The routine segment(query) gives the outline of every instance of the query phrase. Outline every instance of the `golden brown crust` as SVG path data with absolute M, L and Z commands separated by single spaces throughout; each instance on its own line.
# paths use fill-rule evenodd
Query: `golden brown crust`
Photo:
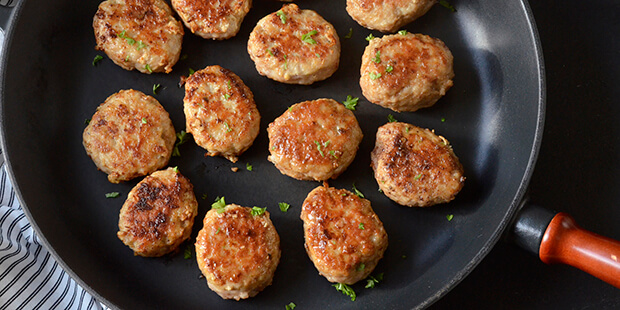
M 452 78 L 454 77 L 453 64 L 453 57 L 450 51 L 442 41 L 425 35 L 407 33 L 406 35 L 398 34 L 372 39 L 366 48 L 362 57 L 360 84 L 363 94 L 369 101 L 398 112 L 405 111 L 415 111 L 420 108 L 429 107 L 436 103 L 438 99 L 442 97 L 453 84 Z
M 174 251 L 184 241 L 188 239 L 191 233 L 194 219 L 197 213 L 198 204 L 193 191 L 193 187 L 188 179 L 172 168 L 166 170 L 158 171 L 148 176 L 134 187 L 130 192 L 120 212 L 118 238 L 133 250 L 135 255 L 147 257 L 158 257 Z
M 122 90 L 106 98 L 104 103 L 100 105 L 83 133 L 83 144 L 87 153 L 91 157 L 98 168 L 108 174 L 108 180 L 113 183 L 117 183 L 146 175 L 163 167 L 167 164 L 171 156 L 176 137 L 174 128 L 168 114 L 155 98 L 135 90 Z
M 383 125 L 378 129 L 376 143 L 371 155 L 371 165 L 380 188 L 387 197 L 404 206 L 417 207 L 424 207 L 452 201 L 464 185 L 463 168 L 449 143 L 445 138 L 436 135 L 428 129 L 424 129 L 405 123 L 394 122 Z
M 192 134 L 197 144 L 207 150 L 207 156 L 222 156 L 233 162 L 237 162 L 237 157 L 251 146 L 259 131 L 260 121 L 260 114 L 255 104 L 253 94 L 238 76 L 231 71 L 216 65 L 195 72 L 185 82 L 184 112 L 186 117 L 186 131 Z
M 346 10 L 351 17 L 361 25 L 367 28 L 384 32 L 395 32 L 401 27 L 411 22 L 425 14 L 438 0 L 347 0 Z
M 331 99 L 317 99 L 296 104 L 291 107 L 268 126 L 269 146 L 270 154 L 268 158 L 283 174 L 302 180 L 315 180 L 320 181 L 335 178 L 343 172 L 354 159 L 363 135 L 354 114 L 339 103 Z
M 93 19 L 93 26 L 98 50 L 102 50 L 118 65 L 127 70 L 136 69 L 143 73 L 162 72 L 170 72 L 174 64 L 178 61 L 181 49 L 182 39 L 184 33 L 182 24 L 173 17 L 170 7 L 163 0 L 108 0 L 101 3 Z
M 248 53 L 254 62 L 259 73 L 279 82 L 294 84 L 311 84 L 316 81 L 324 80 L 333 74 L 338 69 L 340 53 L 340 42 L 336 31 L 332 25 L 315 12 L 311 10 L 301 10 L 296 4 L 288 4 L 283 6 L 281 10 L 268 15 L 259 21 L 250 35 L 248 42 Z
M 251 208 L 230 204 L 220 212 L 212 208 L 204 218 L 203 226 L 196 239 L 196 253 L 198 265 L 206 279 L 210 288 L 223 298 L 237 300 L 252 297 L 272 283 L 273 276 L 280 259 L 279 237 L 269 217 L 269 212 L 259 215 L 251 215 Z
M 388 245 L 388 239 L 382 223 L 372 209 L 369 201 L 359 197 L 346 190 L 340 190 L 323 186 L 319 186 L 309 193 L 302 206 L 301 218 L 304 222 L 305 248 L 310 258 L 320 273 L 332 282 L 351 284 L 365 278 L 373 271 Z
M 236 35 L 245 16 L 251 8 L 252 0 L 222 0 L 216 1 L 194 0 L 172 0 L 172 6 L 179 15 L 189 29 L 194 33 L 206 39 L 226 39 Z

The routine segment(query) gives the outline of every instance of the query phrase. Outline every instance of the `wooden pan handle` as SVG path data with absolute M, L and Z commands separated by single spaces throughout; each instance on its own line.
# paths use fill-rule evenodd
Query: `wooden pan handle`
M 558 213 L 549 224 L 543 236 L 539 251 L 539 256 L 542 261 L 548 264 L 561 263 L 569 265 L 580 269 L 620 289 L 620 242 L 596 234 L 582 229 L 578 227 L 572 217 L 564 213 Z

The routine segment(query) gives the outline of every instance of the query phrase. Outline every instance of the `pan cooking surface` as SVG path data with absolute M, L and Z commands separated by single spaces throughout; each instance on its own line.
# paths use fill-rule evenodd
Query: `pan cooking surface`
M 292 301 L 302 308 L 348 308 L 363 309 L 417 307 L 432 303 L 469 272 L 493 245 L 521 199 L 531 171 L 539 143 L 543 111 L 543 81 L 539 48 L 527 8 L 519 1 L 479 1 L 455 2 L 456 13 L 437 5 L 424 16 L 403 28 L 410 32 L 423 33 L 443 40 L 454 55 L 455 85 L 435 106 L 412 113 L 395 113 L 364 100 L 358 83 L 361 58 L 368 34 L 382 35 L 359 26 L 346 14 L 344 1 L 296 1 L 302 9 L 313 9 L 334 25 L 341 38 L 342 52 L 340 67 L 332 77 L 309 86 L 285 85 L 258 75 L 245 49 L 249 33 L 260 18 L 279 9 L 283 3 L 272 1 L 255 1 L 237 36 L 225 41 L 204 40 L 186 31 L 182 53 L 188 57 L 178 62 L 171 73 L 147 75 L 121 69 L 96 49 L 91 23 L 99 1 L 39 3 L 24 1 L 7 39 L 11 42 L 4 55 L 3 98 L 3 144 L 17 189 L 35 227 L 65 268 L 109 306 L 127 309 L 180 307 L 184 309 L 282 307 Z M 252 299 L 238 302 L 223 300 L 209 289 L 197 266 L 192 248 L 192 259 L 185 259 L 183 252 L 190 243 L 183 244 L 179 253 L 161 258 L 137 258 L 116 236 L 119 210 L 129 191 L 139 180 L 118 184 L 109 184 L 104 173 L 98 171 L 83 149 L 80 139 L 86 122 L 108 95 L 129 87 L 152 95 L 153 84 L 162 84 L 156 97 L 169 113 L 177 132 L 185 127 L 182 102 L 184 89 L 178 86 L 180 76 L 216 63 L 238 74 L 254 94 L 261 117 L 261 130 L 253 145 L 235 165 L 222 158 L 204 158 L 204 151 L 192 141 L 180 146 L 181 157 L 173 157 L 171 163 L 193 182 L 199 206 L 191 243 L 202 226 L 202 219 L 217 196 L 225 196 L 227 203 L 266 207 L 281 238 L 282 257 L 272 285 Z M 329 186 L 352 190 L 353 184 L 366 195 L 388 232 L 390 246 L 373 274 L 384 273 L 384 281 L 372 289 L 364 289 L 365 281 L 352 286 L 359 296 L 354 302 L 334 289 L 316 270 L 304 251 L 302 221 L 298 218 L 304 197 L 320 183 L 295 180 L 283 175 L 268 161 L 267 125 L 294 103 L 324 97 L 342 102 L 349 95 L 361 98 L 355 114 L 365 135 L 353 164 Z M 381 194 L 371 172 L 370 157 L 377 128 L 386 122 L 390 113 L 398 120 L 433 129 L 451 142 L 465 169 L 465 187 L 452 203 L 423 209 L 400 207 Z M 291 203 L 288 213 L 279 211 L 278 202 Z M 120 198 L 106 200 L 105 193 L 119 191 Z M 105 58 L 95 66 L 91 64 L 97 54 Z M 247 163 L 253 166 L 252 171 L 245 170 Z M 344 38 L 351 28 L 352 38 Z

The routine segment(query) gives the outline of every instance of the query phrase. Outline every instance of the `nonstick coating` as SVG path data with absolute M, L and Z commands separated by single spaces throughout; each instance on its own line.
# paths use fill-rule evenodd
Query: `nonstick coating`
M 105 55 L 96 49 L 91 23 L 99 1 L 23 1 L 11 22 L 2 65 L 2 145 L 21 201 L 39 235 L 67 271 L 109 306 L 127 309 L 279 308 L 292 302 L 305 309 L 338 308 L 363 309 L 424 307 L 434 302 L 460 281 L 489 251 L 515 212 L 527 186 L 541 138 L 544 109 L 544 80 L 540 46 L 527 4 L 516 0 L 452 1 L 457 13 L 437 5 L 427 14 L 404 28 L 411 32 L 422 33 L 442 39 L 455 55 L 455 85 L 435 106 L 412 113 L 396 113 L 365 101 L 358 84 L 361 57 L 369 30 L 362 28 L 347 15 L 344 1 L 296 1 L 301 8 L 315 10 L 334 25 L 340 36 L 342 47 L 340 68 L 330 79 L 307 86 L 284 85 L 261 76 L 256 71 L 246 51 L 247 37 L 258 20 L 283 5 L 278 1 L 256 0 L 237 37 L 223 41 L 204 40 L 186 31 L 182 53 L 189 57 L 178 62 L 171 73 L 146 75 L 121 69 L 106 57 L 95 67 L 91 63 L 95 55 Z M 126 195 L 139 180 L 112 185 L 85 154 L 81 138 L 85 124 L 105 98 L 118 90 L 132 88 L 151 94 L 154 83 L 162 85 L 156 97 L 169 112 L 177 132 L 184 128 L 183 89 L 178 86 L 180 76 L 216 63 L 237 73 L 253 92 L 262 117 L 260 133 L 254 144 L 235 165 L 222 158 L 204 158 L 204 152 L 191 141 L 180 147 L 181 157 L 174 157 L 170 163 L 192 180 L 199 203 L 199 212 L 191 239 L 193 243 L 206 212 L 216 196 L 225 196 L 227 202 L 268 208 L 281 238 L 282 258 L 272 285 L 248 301 L 225 301 L 208 289 L 193 257 L 185 260 L 183 252 L 190 243 L 182 245 L 182 252 L 162 258 L 138 258 L 116 238 L 118 213 Z M 361 98 L 355 113 L 365 135 L 353 164 L 338 179 L 329 181 L 330 186 L 351 189 L 354 185 L 366 195 L 387 230 L 390 246 L 373 274 L 384 273 L 384 280 L 373 289 L 364 289 L 365 282 L 353 286 L 359 297 L 354 302 L 334 289 L 315 269 L 304 251 L 302 223 L 299 216 L 303 198 L 320 183 L 295 180 L 279 173 L 268 160 L 267 125 L 294 103 L 324 97 L 342 101 L 349 95 Z M 409 208 L 396 205 L 379 192 L 370 167 L 370 156 L 377 128 L 386 122 L 389 113 L 398 120 L 433 129 L 451 142 L 466 171 L 465 187 L 452 203 L 428 208 Z M 292 206 L 287 213 L 280 212 L 277 202 L 288 202 Z M 120 198 L 106 200 L 105 193 L 119 191 Z M 253 171 L 246 171 L 246 163 L 253 165 Z M 352 29 L 352 38 L 343 38 Z

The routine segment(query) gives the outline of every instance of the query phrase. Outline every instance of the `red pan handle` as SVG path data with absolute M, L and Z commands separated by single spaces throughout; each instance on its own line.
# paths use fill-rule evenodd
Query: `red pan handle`
M 582 229 L 576 224 L 572 217 L 564 213 L 558 213 L 550 222 L 543 236 L 539 250 L 539 256 L 542 261 L 549 264 L 558 263 L 566 264 L 580 269 L 620 289 L 620 242 L 596 234 Z

